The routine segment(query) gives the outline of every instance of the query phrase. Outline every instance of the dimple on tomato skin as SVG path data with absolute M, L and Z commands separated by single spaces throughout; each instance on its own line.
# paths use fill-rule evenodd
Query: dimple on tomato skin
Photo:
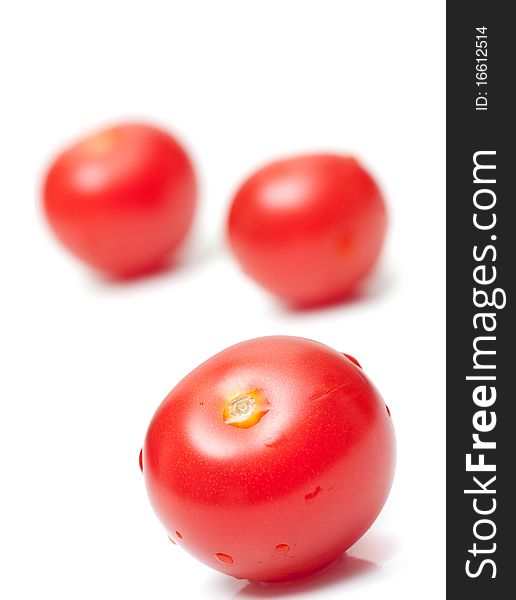
M 270 163 L 254 173 L 244 181 L 234 196 L 228 217 L 227 232 L 231 249 L 245 272 L 259 284 L 289 304 L 302 308 L 329 303 L 345 299 L 355 293 L 376 264 L 384 242 L 387 224 L 386 208 L 382 193 L 374 179 L 354 157 L 328 154 L 315 154 L 294 157 Z
M 142 453 L 143 474 L 151 504 L 171 539 L 204 563 L 234 577 L 262 581 L 288 581 L 317 570 L 334 561 L 372 525 L 387 497 L 395 470 L 395 439 L 391 419 L 383 399 L 358 365 L 344 355 L 314 341 L 294 337 L 274 336 L 246 341 L 226 349 L 197 367 L 172 390 L 155 413 L 148 429 Z
M 124 123 L 103 130 L 85 138 L 61 153 L 51 165 L 46 175 L 43 188 L 43 206 L 48 221 L 56 236 L 71 253 L 92 267 L 111 276 L 123 278 L 137 276 L 160 267 L 183 242 L 191 226 L 197 202 L 197 183 L 193 165 L 186 151 L 174 137 L 157 127 L 140 123 Z

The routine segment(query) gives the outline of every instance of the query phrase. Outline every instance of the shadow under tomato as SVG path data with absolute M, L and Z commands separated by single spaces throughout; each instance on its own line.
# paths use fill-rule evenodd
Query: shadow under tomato
M 356 558 L 364 558 L 378 565 L 382 565 L 394 557 L 399 551 L 401 547 L 401 540 L 396 536 L 373 529 L 370 530 L 352 546 L 349 553 Z
M 374 271 L 371 275 L 360 287 L 345 295 L 334 298 L 328 301 L 306 305 L 286 304 L 275 304 L 275 310 L 280 311 L 284 315 L 298 315 L 307 314 L 344 309 L 356 304 L 364 304 L 375 301 L 387 295 L 396 285 L 397 280 L 395 271 L 387 267 L 383 266 Z
M 321 572 L 288 583 L 266 584 L 251 582 L 238 592 L 234 597 L 239 599 L 252 598 L 279 598 L 294 595 L 312 590 L 317 590 L 334 585 L 341 582 L 348 581 L 364 576 L 379 569 L 379 567 L 372 562 L 345 554 L 329 567 Z
M 97 279 L 101 284 L 117 286 L 133 286 L 174 275 L 175 274 L 200 267 L 220 255 L 223 249 L 222 245 L 215 242 L 206 242 L 195 241 L 190 243 L 173 254 L 152 265 L 145 269 L 126 275 L 98 274 Z
M 303 594 L 309 592 L 316 592 L 325 588 L 346 586 L 358 580 L 379 574 L 384 563 L 393 558 L 398 552 L 400 548 L 400 542 L 397 537 L 373 530 L 368 532 L 346 553 L 335 562 L 321 571 L 288 583 L 266 584 L 255 582 L 249 582 L 235 591 L 236 584 L 242 586 L 242 582 L 238 582 L 231 578 L 225 577 L 215 584 L 210 586 L 212 590 L 219 587 L 215 592 L 216 596 L 225 598 L 230 597 L 241 600 L 255 598 L 279 598 Z

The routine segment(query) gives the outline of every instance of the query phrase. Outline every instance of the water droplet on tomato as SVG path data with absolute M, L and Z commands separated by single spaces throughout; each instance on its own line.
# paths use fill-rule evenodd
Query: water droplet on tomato
M 342 354 L 357 366 L 362 369 L 362 367 L 361 365 L 356 358 L 353 357 L 353 356 L 346 353 L 342 353 Z
M 283 554 L 285 554 L 290 550 L 290 546 L 287 544 L 277 544 L 275 548 L 276 552 Z
M 142 473 L 143 473 L 143 457 L 142 455 L 143 451 L 141 448 L 139 456 L 139 466 Z
M 181 533 L 177 531 L 175 532 L 176 536 L 180 539 L 183 539 L 183 537 Z
M 385 406 L 386 410 L 389 417 L 391 417 L 391 413 L 389 408 L 386 404 Z
M 215 556 L 218 561 L 222 563 L 228 564 L 232 564 L 234 562 L 232 557 L 230 555 L 223 553 L 216 553 Z
M 322 490 L 323 489 L 319 486 L 317 486 L 313 492 L 309 493 L 304 496 L 305 500 L 310 500 L 316 497 Z

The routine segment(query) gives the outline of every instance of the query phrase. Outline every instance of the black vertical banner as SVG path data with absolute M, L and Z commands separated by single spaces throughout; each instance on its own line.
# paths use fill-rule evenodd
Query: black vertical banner
M 447 597 L 498 600 L 516 597 L 512 584 L 516 574 L 516 391 L 512 381 L 516 376 L 516 332 L 514 315 L 516 267 L 516 170 L 514 98 L 516 28 L 510 15 L 515 7 L 510 1 L 471 1 L 447 3 Z

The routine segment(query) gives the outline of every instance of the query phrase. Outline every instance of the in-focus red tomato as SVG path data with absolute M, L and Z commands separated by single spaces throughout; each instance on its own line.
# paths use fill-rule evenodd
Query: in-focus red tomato
M 335 560 L 369 528 L 385 503 L 392 481 L 395 458 L 395 438 L 388 409 L 377 391 L 355 361 L 319 343 L 301 338 L 277 336 L 254 339 L 232 346 L 203 363 L 176 386 L 159 407 L 150 424 L 140 460 L 151 504 L 172 540 L 209 566 L 235 577 L 263 581 L 289 580 L 319 569 Z
M 95 268 L 116 276 L 134 276 L 159 267 L 179 245 L 185 237 L 193 219 L 197 196 L 195 175 L 190 159 L 179 143 L 164 131 L 145 124 L 123 124 L 96 133 L 63 152 L 51 166 L 44 183 L 44 208 L 49 221 L 58 238 L 72 253 Z
M 381 194 L 374 180 L 354 158 L 331 155 L 307 155 L 271 163 L 255 173 L 240 187 L 233 201 L 228 220 L 228 234 L 231 247 L 244 270 L 265 288 L 294 305 L 317 305 L 342 299 L 351 294 L 370 271 L 376 262 L 383 244 L 386 227 L 386 208 Z

